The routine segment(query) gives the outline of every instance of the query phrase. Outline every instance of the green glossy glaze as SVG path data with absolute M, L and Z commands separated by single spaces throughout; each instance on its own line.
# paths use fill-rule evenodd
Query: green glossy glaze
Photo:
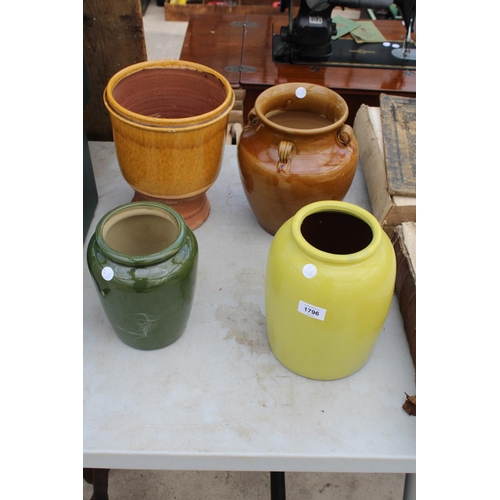
M 87 253 L 88 267 L 107 318 L 120 339 L 126 344 L 137 349 L 150 350 L 162 348 L 176 341 L 186 329 L 194 297 L 197 270 L 198 248 L 195 236 L 178 213 L 166 205 L 150 202 L 136 202 L 123 205 L 107 213 L 99 222 L 88 246 Z M 151 253 L 125 252 L 121 249 L 131 249 L 126 240 L 138 240 L 138 249 L 148 248 L 149 241 L 160 241 L 153 244 Z M 120 238 L 121 244 L 112 239 L 112 228 L 122 227 L 127 224 L 132 224 Z M 151 229 L 155 220 L 161 223 L 159 228 Z M 141 216 L 146 218 L 138 225 L 130 221 L 138 221 Z

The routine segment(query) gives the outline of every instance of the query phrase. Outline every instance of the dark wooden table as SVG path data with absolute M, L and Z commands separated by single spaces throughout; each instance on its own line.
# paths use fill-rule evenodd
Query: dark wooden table
M 225 14 L 215 14 L 211 15 L 191 15 L 180 56 L 181 60 L 196 62 L 210 67 L 225 76 L 234 89 L 240 88 L 240 70 L 244 36 L 244 27 L 245 15 Z
M 279 32 L 280 26 L 288 24 L 287 14 L 271 15 L 191 15 L 180 59 L 197 62 L 211 67 L 225 76 L 234 88 L 241 88 L 246 90 L 243 113 L 245 120 L 249 111 L 253 108 L 255 100 L 262 91 L 276 84 L 301 81 L 323 85 L 337 92 L 346 100 L 350 110 L 347 123 L 351 124 L 360 105 L 379 106 L 379 95 L 383 93 L 416 97 L 416 72 L 404 69 L 391 69 L 275 63 L 272 57 L 272 35 Z M 392 20 L 376 20 L 375 25 L 388 40 L 402 42 L 406 34 L 401 22 Z

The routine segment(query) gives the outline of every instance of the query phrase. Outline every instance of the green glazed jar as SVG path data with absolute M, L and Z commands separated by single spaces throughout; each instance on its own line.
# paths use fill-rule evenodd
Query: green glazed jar
M 94 234 L 90 239 L 87 251 L 87 262 L 102 305 L 108 319 L 119 338 L 127 345 L 142 350 L 152 350 L 166 347 L 181 337 L 187 325 L 194 297 L 197 271 L 198 247 L 195 236 L 178 213 L 168 206 L 153 202 L 133 202 L 118 207 L 110 211 L 99 221 Z

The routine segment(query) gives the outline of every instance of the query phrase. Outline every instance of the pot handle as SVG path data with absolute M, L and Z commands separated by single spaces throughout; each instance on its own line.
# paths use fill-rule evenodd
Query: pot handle
M 247 116 L 247 123 L 252 127 L 256 127 L 260 122 L 260 121 L 256 113 L 254 108 L 252 108 L 249 112 Z
M 346 147 L 351 143 L 354 136 L 354 133 L 352 128 L 350 125 L 344 124 L 339 129 L 337 133 L 337 139 L 339 143 Z
M 279 159 L 277 163 L 277 169 L 278 173 L 288 173 L 290 168 L 291 159 L 292 159 L 296 152 L 296 148 L 294 143 L 287 141 L 280 141 L 278 148 L 278 153 Z

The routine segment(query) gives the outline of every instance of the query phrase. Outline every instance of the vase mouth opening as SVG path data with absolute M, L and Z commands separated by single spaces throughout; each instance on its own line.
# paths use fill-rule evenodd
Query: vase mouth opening
M 97 229 L 97 235 L 101 249 L 112 260 L 128 265 L 150 265 L 166 259 L 178 251 L 182 243 L 184 231 L 182 221 L 179 214 L 169 207 L 153 202 L 134 202 L 122 206 L 108 213 L 101 221 Z
M 104 92 L 105 105 L 120 116 L 138 124 L 157 126 L 187 126 L 219 119 L 229 113 L 234 103 L 234 93 L 229 83 L 223 76 L 207 67 L 194 63 L 178 61 L 156 61 L 145 63 L 141 63 L 125 68 L 111 78 Z
M 380 231 L 375 224 L 376 219 L 365 210 L 348 203 L 331 201 L 332 202 L 316 202 L 300 210 L 295 217 L 292 223 L 292 229 L 296 239 L 300 239 L 308 252 L 318 258 L 340 262 L 351 262 L 355 260 L 363 260 L 374 252 L 380 241 Z
M 344 99 L 335 92 L 327 88 L 311 84 L 289 84 L 275 85 L 258 96 L 255 105 L 255 112 L 266 125 L 281 131 L 290 133 L 309 134 L 327 133 L 341 126 L 346 120 L 348 116 L 348 106 Z

